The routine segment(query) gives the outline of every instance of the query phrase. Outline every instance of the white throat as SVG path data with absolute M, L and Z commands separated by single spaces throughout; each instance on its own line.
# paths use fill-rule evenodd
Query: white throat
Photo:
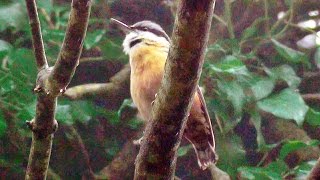
M 142 40 L 142 44 L 143 42 L 143 40 L 151 41 L 151 42 L 153 41 L 162 44 L 166 47 L 169 48 L 170 44 L 165 37 L 160 37 L 150 32 L 144 32 L 138 31 L 140 32 L 131 32 L 128 34 L 126 36 L 124 40 L 122 46 L 123 44 L 123 52 L 124 50 L 125 54 L 130 55 L 131 50 L 132 51 L 140 45 L 138 44 L 132 47 L 130 47 L 130 43 L 135 40 L 140 39 Z

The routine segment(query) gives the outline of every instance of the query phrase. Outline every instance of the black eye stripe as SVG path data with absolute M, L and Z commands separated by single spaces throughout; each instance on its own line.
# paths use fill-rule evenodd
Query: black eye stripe
M 131 42 L 130 41 L 129 47 L 131 48 L 137 44 L 143 41 L 141 40 L 143 39 L 137 39 L 135 40 Z

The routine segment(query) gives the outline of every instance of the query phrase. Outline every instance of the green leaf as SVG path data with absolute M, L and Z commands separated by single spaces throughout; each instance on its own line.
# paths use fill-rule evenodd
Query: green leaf
M 262 100 L 257 103 L 258 107 L 262 110 L 271 113 L 276 116 L 282 118 L 287 119 L 291 119 L 295 120 L 298 125 L 301 125 L 308 110 L 308 107 L 305 103 L 300 94 L 291 89 L 287 88 L 278 94 L 273 95 L 268 98 Z
M 122 62 L 124 62 L 128 61 L 128 57 L 123 53 L 123 49 L 121 43 L 122 45 L 122 39 L 118 38 L 114 38 L 116 39 L 109 39 L 106 41 L 99 43 L 99 47 L 101 47 L 103 54 L 104 57 L 109 60 L 118 60 Z
M 257 132 L 257 138 L 256 138 L 258 145 L 258 149 L 259 151 L 263 151 L 267 145 L 266 145 L 261 129 L 261 117 L 259 113 L 256 108 L 252 108 L 254 109 L 249 109 L 249 112 L 251 116 L 253 124 L 254 125 Z
M 246 97 L 242 88 L 239 84 L 239 83 L 235 81 L 227 82 L 222 80 L 218 80 L 218 87 L 221 91 L 227 95 L 227 99 L 231 102 L 235 110 L 236 115 L 237 114 L 241 114 L 243 105 L 244 105 Z
M 97 115 L 97 107 L 90 102 L 88 101 L 78 101 L 76 102 L 72 102 L 71 105 L 71 112 L 72 118 L 74 121 L 77 120 L 81 122 L 86 122 L 90 120 L 93 116 Z
M 9 43 L 5 41 L 0 39 L 0 63 L 1 61 L 8 53 L 12 48 L 11 44 L 9 44 Z
M 249 73 L 244 63 L 238 58 L 234 56 L 230 55 L 226 56 L 225 57 L 222 61 L 222 62 L 215 64 L 211 64 L 210 67 L 214 72 L 221 73 L 226 73 L 236 75 L 248 75 Z
M 305 142 L 297 141 L 289 141 L 283 145 L 280 151 L 280 153 L 279 158 L 283 160 L 284 160 L 287 155 L 292 152 L 302 148 L 307 147 L 307 144 L 303 143 Z
M 45 13 L 50 14 L 53 10 L 53 1 L 51 0 L 40 0 L 42 1 L 37 1 L 37 4 L 38 8 L 42 8 L 47 12 Z
M 4 135 L 7 128 L 7 125 L 4 118 L 2 111 L 0 109 L 0 137 L 2 137 Z
M 9 92 L 10 92 L 16 88 L 16 86 L 13 80 L 8 76 L 4 76 L 6 77 L 0 78 L 0 94 L 5 94 Z
M 37 72 L 34 55 L 32 51 L 33 50 L 27 49 L 22 48 L 20 49 L 16 49 L 12 51 L 8 54 L 9 59 L 8 62 L 9 68 L 12 74 L 13 74 L 17 77 L 22 78 L 22 79 L 26 77 L 29 78 L 34 82 L 36 78 L 37 74 Z
M 217 132 L 216 134 L 215 132 L 216 138 L 220 140 L 218 142 L 217 140 L 216 150 L 219 155 L 219 168 L 220 168 L 226 172 L 231 176 L 233 177 L 237 176 L 237 168 L 241 166 L 245 166 L 249 164 L 246 158 L 246 152 L 243 148 L 243 144 L 239 136 L 238 136 L 231 132 L 228 133 L 223 135 L 221 133 Z
M 44 39 L 47 40 L 56 41 L 54 42 L 62 43 L 65 35 L 65 31 L 64 30 L 52 29 L 44 29 L 43 32 Z
M 271 94 L 274 88 L 275 84 L 274 80 L 269 78 L 262 78 L 256 77 L 258 78 L 254 78 L 251 82 L 251 89 L 254 95 L 256 100 L 259 100 L 266 97 Z
M 269 171 L 277 173 L 279 175 L 280 175 L 288 171 L 289 168 L 284 160 L 279 160 L 272 162 L 265 167 L 265 169 L 269 170 Z
M 259 25 L 264 21 L 267 19 L 264 17 L 260 17 L 258 18 L 247 28 L 246 28 L 242 34 L 241 40 L 242 39 L 244 40 L 249 38 L 256 37 L 259 33 L 260 32 L 261 32 L 258 26 Z
M 24 105 L 24 106 L 21 111 L 20 110 L 17 116 L 18 119 L 22 121 L 28 121 L 26 120 L 30 121 L 30 120 L 35 117 L 36 111 L 35 113 L 36 109 L 36 101 L 34 101 L 32 102 Z
M 118 116 L 121 117 L 121 115 L 124 111 L 128 109 L 135 108 L 135 106 L 132 100 L 133 99 L 125 99 L 121 105 L 117 113 L 118 113 Z
M 310 161 L 304 162 L 299 165 L 299 166 L 294 169 L 295 171 L 296 179 L 306 179 L 307 175 L 309 175 L 309 174 L 311 170 L 315 165 L 317 162 L 316 160 L 312 160 Z
M 301 81 L 301 80 L 296 74 L 292 67 L 288 65 L 281 65 L 281 66 L 271 69 L 271 71 L 266 71 L 269 75 L 270 76 L 276 79 L 278 79 L 283 80 L 287 82 L 288 86 L 294 89 L 296 89 L 299 85 Z
M 141 127 L 143 127 L 141 126 L 145 123 L 144 122 L 136 118 L 134 118 L 128 121 L 128 126 L 132 129 L 137 129 Z
M 272 41 L 274 45 L 276 50 L 279 54 L 282 57 L 289 62 L 295 63 L 299 63 L 303 62 L 306 63 L 308 59 L 306 55 L 303 53 L 299 51 L 297 51 L 288 47 L 274 39 L 272 39 Z
M 268 180 L 278 180 L 282 179 L 282 178 L 281 174 L 278 173 L 268 169 L 269 168 L 251 167 L 241 167 L 239 168 L 238 169 L 239 174 L 240 172 L 241 179 L 250 179 L 255 180 L 253 179 Z
M 106 32 L 106 30 L 97 30 L 93 32 L 87 32 L 87 33 L 84 43 L 85 49 L 90 49 L 98 44 L 104 36 Z
M 192 150 L 192 145 L 185 145 L 187 146 L 183 146 L 179 147 L 178 151 L 177 152 L 178 157 L 184 156 L 188 153 L 191 148 Z
M 57 106 L 56 115 L 56 119 L 58 120 L 59 124 L 60 122 L 67 125 L 72 125 L 74 123 L 74 119 L 73 119 L 71 110 L 72 110 L 70 105 L 64 105 L 58 104 Z
M 310 108 L 309 109 L 306 115 L 305 120 L 306 122 L 312 126 L 320 126 L 320 112 L 313 110 L 315 109 Z
M 320 141 L 316 140 L 313 140 L 308 143 L 307 144 L 301 141 L 293 140 L 295 141 L 289 141 L 284 144 L 281 148 L 279 158 L 282 160 L 284 160 L 287 155 L 292 152 L 298 150 L 302 148 L 305 148 L 309 146 L 316 146 L 320 144 Z
M 28 19 L 27 20 L 26 8 L 19 3 L 11 3 L 13 4 L 3 5 L 5 6 L 0 6 L 0 32 L 12 27 L 16 30 L 18 31 L 20 30 L 27 25 Z

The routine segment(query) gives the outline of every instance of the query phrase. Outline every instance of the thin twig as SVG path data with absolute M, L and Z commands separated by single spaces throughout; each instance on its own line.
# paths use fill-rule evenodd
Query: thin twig
M 227 27 L 228 25 L 226 21 L 222 19 L 223 18 L 214 13 L 213 16 L 214 20 L 215 19 L 221 23 L 225 26 Z
M 28 12 L 32 35 L 33 48 L 35 56 L 38 69 L 39 70 L 47 68 L 48 66 L 44 49 L 44 46 L 41 32 L 40 23 L 38 15 L 37 8 L 35 0 L 26 0 L 26 4 Z
M 232 12 L 231 5 L 232 1 L 230 0 L 224 0 L 225 6 L 225 14 L 227 21 L 227 27 L 229 34 L 230 38 L 233 39 L 235 38 L 235 36 L 232 20 Z
M 266 33 L 270 36 L 271 36 L 270 31 L 269 15 L 268 11 L 269 7 L 268 0 L 264 0 L 264 14 L 266 21 L 265 27 Z
M 44 8 L 41 8 L 39 9 L 41 13 L 42 13 L 45 18 L 45 19 L 48 24 L 50 28 L 50 29 L 54 29 L 55 27 L 54 23 L 52 22 L 50 16 L 49 15 Z

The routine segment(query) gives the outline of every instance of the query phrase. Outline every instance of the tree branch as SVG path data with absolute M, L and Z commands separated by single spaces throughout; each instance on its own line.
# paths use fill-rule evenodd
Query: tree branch
M 312 169 L 309 174 L 307 178 L 309 180 L 315 180 L 320 179 L 320 158 L 319 158 L 316 164 Z
M 49 93 L 55 94 L 65 90 L 66 86 L 69 84 L 77 66 L 78 66 L 81 53 L 88 23 L 89 14 L 90 14 L 91 0 L 72 0 L 72 7 L 71 12 L 69 17 L 69 21 L 66 34 L 62 46 L 62 48 L 59 54 L 58 59 L 50 75 L 48 80 L 50 81 L 49 85 L 51 86 L 50 89 L 54 91 Z
M 100 175 L 95 178 L 99 179 L 110 179 L 114 180 L 127 179 L 132 179 L 135 158 L 138 153 L 138 146 L 134 144 L 133 143 L 133 139 L 129 139 L 125 144 L 122 149 L 120 153 L 114 158 L 110 164 L 102 169 L 99 173 Z
M 152 119 L 148 124 L 143 138 L 141 147 L 138 155 L 136 161 L 135 179 L 173 179 L 175 170 L 177 156 L 176 153 L 180 143 L 193 98 L 198 82 L 201 73 L 208 36 L 209 31 L 213 14 L 214 0 L 182 0 L 179 5 L 175 22 L 170 50 L 166 64 L 164 77 L 152 110 Z
M 35 0 L 26 0 L 26 4 L 32 33 L 32 37 L 33 47 L 37 65 L 38 70 L 45 69 L 43 68 L 48 68 L 48 64 L 47 62 L 45 53 L 44 48 L 41 31 L 40 24 Z
M 305 101 L 309 104 L 320 104 L 320 94 L 318 93 L 314 94 L 303 94 L 302 96 L 304 100 Z
M 102 97 L 106 99 L 111 99 L 115 97 L 123 99 L 130 97 L 129 86 L 130 88 L 130 67 L 127 63 L 122 69 L 111 78 L 109 83 L 105 83 L 87 84 L 77 86 L 67 89 L 65 93 L 64 92 L 64 96 L 70 99 L 75 100 L 90 98 L 100 98 Z
M 88 23 L 91 4 L 90 0 L 73 0 L 66 36 L 57 63 L 53 68 L 48 68 L 47 65 L 40 64 L 44 62 L 37 59 L 40 57 L 45 59 L 44 50 L 41 56 L 36 56 L 39 71 L 36 84 L 36 88 L 34 90 L 38 95 L 36 109 L 36 116 L 32 121 L 28 121 L 27 124 L 33 132 L 32 141 L 28 164 L 26 175 L 26 179 L 45 179 L 47 173 L 51 152 L 53 134 L 57 128 L 57 122 L 55 119 L 55 113 L 57 98 L 63 91 L 60 89 L 64 89 L 69 83 L 78 63 L 81 52 L 83 39 L 84 39 Z M 36 43 L 42 43 L 38 15 L 36 12 L 35 0 L 26 0 L 30 18 L 30 22 L 33 32 L 38 32 L 38 34 L 33 33 L 35 53 L 37 53 L 39 47 L 44 47 Z M 38 22 L 34 25 L 35 18 Z

